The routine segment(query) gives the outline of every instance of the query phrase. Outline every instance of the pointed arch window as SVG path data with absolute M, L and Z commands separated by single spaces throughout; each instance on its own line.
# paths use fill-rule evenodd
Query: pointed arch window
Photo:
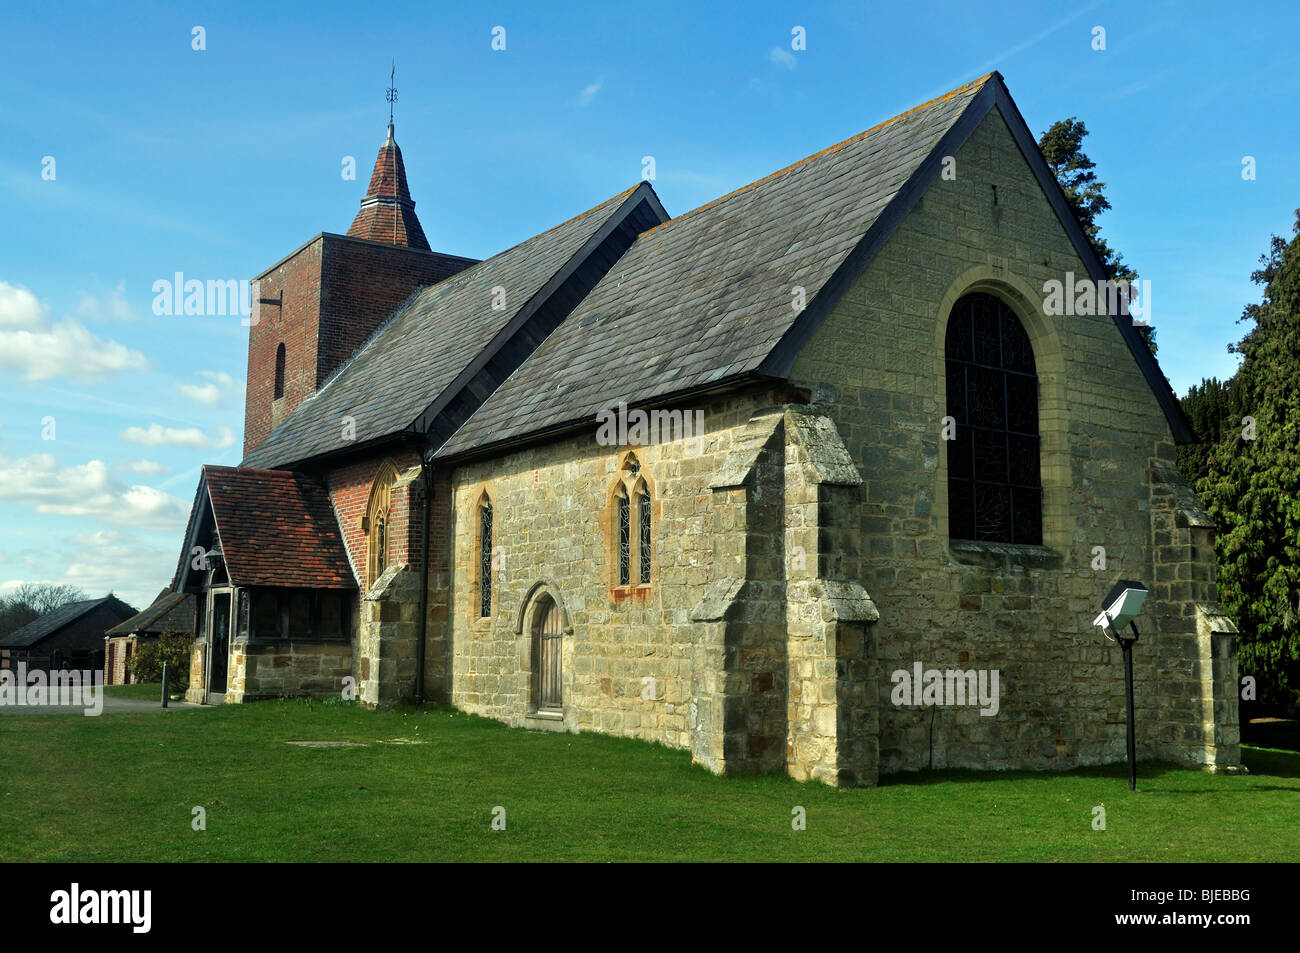
M 651 553 L 652 549 L 651 534 L 651 499 L 648 490 L 643 482 L 638 485 L 637 504 L 639 537 L 638 542 L 638 575 L 639 583 L 643 585 L 649 585 L 651 576 Z
M 624 459 L 611 491 L 611 563 L 613 567 L 611 584 L 617 588 L 651 585 L 652 576 L 654 503 L 652 487 L 637 458 L 629 453 Z
M 485 494 L 478 507 L 478 616 L 484 619 L 491 616 L 492 601 L 493 535 L 494 531 L 493 520 L 493 508 L 490 500 Z
M 951 538 L 1037 545 L 1042 543 L 1042 496 L 1036 365 L 1030 339 L 1015 312 L 999 298 L 983 292 L 965 295 L 954 304 L 946 330 L 945 352 L 947 412 L 956 422 L 955 439 L 947 440 L 949 532 Z
M 617 554 L 618 564 L 618 586 L 626 586 L 630 584 L 631 574 L 631 546 L 630 503 L 626 487 L 620 484 L 616 491 L 618 548 Z
M 285 346 L 282 341 L 277 348 L 275 362 L 274 391 L 274 399 L 279 399 L 284 396 L 285 384 L 285 369 L 286 363 Z
M 372 586 L 389 565 L 390 539 L 389 526 L 390 522 L 392 487 L 398 476 L 395 465 L 386 459 L 380 466 L 372 483 L 365 521 L 365 530 L 367 534 L 367 583 Z

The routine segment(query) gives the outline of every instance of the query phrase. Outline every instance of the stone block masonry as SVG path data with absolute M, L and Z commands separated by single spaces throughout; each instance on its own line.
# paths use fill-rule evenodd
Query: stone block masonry
M 620 448 L 600 447 L 591 432 L 456 470 L 452 477 L 454 566 L 450 596 L 452 643 L 451 701 L 459 707 L 518 725 L 536 725 L 552 717 L 570 731 L 590 730 L 651 740 L 692 751 L 695 760 L 719 773 L 785 772 L 845 784 L 875 783 L 874 695 L 867 628 L 876 611 L 865 591 L 851 578 L 854 546 L 843 545 L 860 480 L 828 422 L 787 409 L 785 395 L 760 389 L 707 403 L 705 437 L 691 454 L 683 442 Z M 608 499 L 630 456 L 656 493 L 651 584 L 626 591 L 611 583 L 611 563 L 618 558 Z M 554 716 L 538 711 L 536 611 L 552 600 L 564 614 L 561 663 L 563 706 Z M 478 506 L 491 499 L 499 557 L 493 571 L 494 611 L 484 618 L 476 593 Z
M 792 375 L 835 424 L 865 482 L 857 521 L 862 580 L 881 612 L 874 638 L 882 672 L 910 668 L 916 660 L 937 668 L 999 669 L 1003 697 L 997 718 L 982 718 L 975 709 L 890 705 L 887 679 L 880 686 L 880 765 L 887 772 L 927 768 L 1064 768 L 1123 760 L 1125 712 L 1120 652 L 1090 624 L 1107 589 L 1120 576 L 1146 580 L 1152 589 L 1135 654 L 1139 758 L 1166 758 L 1189 764 L 1237 764 L 1234 671 L 1223 639 L 1197 635 L 1198 603 L 1214 617 L 1214 556 L 1207 525 L 1174 513 L 1176 498 L 1195 506 L 1174 465 L 1174 444 L 1166 419 L 1110 317 L 1047 316 L 1040 289 L 1067 272 L 1087 273 L 995 109 L 956 154 L 956 180 L 937 179 L 799 356 Z M 1039 385 L 1043 519 L 1043 546 L 956 543 L 949 540 L 946 442 L 939 438 L 946 409 L 944 355 L 946 320 L 957 298 L 976 289 L 996 294 L 1015 309 L 1033 344 Z M 1105 568 L 1094 568 L 1097 547 L 1104 548 Z

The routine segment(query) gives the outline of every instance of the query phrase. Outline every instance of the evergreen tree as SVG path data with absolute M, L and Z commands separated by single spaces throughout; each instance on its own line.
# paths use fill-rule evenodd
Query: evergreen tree
M 1237 434 L 1243 414 L 1232 379 L 1221 382 L 1216 378 L 1207 378 L 1198 385 L 1192 385 L 1181 401 L 1182 408 L 1198 439 L 1197 443 L 1178 446 L 1178 466 L 1190 485 L 1195 486 L 1198 481 L 1209 474 L 1209 463 L 1211 452 L 1229 429 Z
M 1101 235 L 1097 217 L 1112 207 L 1105 195 L 1106 183 L 1097 179 L 1094 162 L 1082 150 L 1082 142 L 1088 133 L 1084 122 L 1073 117 L 1055 122 L 1039 139 L 1039 148 L 1062 189 L 1084 233 L 1093 245 L 1109 279 L 1116 281 L 1137 282 L 1138 273 L 1124 261 L 1123 256 L 1109 245 Z M 1154 355 L 1157 351 L 1154 326 L 1138 324 L 1137 331 Z
M 1288 243 L 1275 235 L 1251 280 L 1263 287 L 1262 301 L 1246 306 L 1240 320 L 1254 323 L 1239 343 L 1228 349 L 1242 355 L 1242 365 L 1221 394 L 1207 381 L 1191 400 L 1192 411 L 1206 414 L 1205 473 L 1195 484 L 1218 526 L 1219 597 L 1240 628 L 1239 663 L 1241 674 L 1255 676 L 1261 702 L 1286 703 L 1300 695 L 1300 210 L 1296 210 L 1295 236 Z

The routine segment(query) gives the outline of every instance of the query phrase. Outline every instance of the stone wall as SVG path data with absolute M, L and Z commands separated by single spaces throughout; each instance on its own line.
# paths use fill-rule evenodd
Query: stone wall
M 357 698 L 362 705 L 369 707 L 387 707 L 414 694 L 420 593 L 418 574 L 404 563 L 389 567 L 362 597 L 356 658 Z
M 201 640 L 196 640 L 191 651 L 190 677 L 189 685 L 185 694 L 185 701 L 195 704 L 201 704 L 205 701 L 204 682 L 205 673 L 204 669 L 208 647 L 207 643 Z
M 566 439 L 460 467 L 450 474 L 450 550 L 453 558 L 446 598 L 451 649 L 450 701 L 458 707 L 517 725 L 556 726 L 534 716 L 532 612 L 544 598 L 554 599 L 564 615 L 562 727 L 635 737 L 694 750 L 696 734 L 718 735 L 722 727 L 693 705 L 693 672 L 721 680 L 720 648 L 702 661 L 697 627 L 689 617 L 714 577 L 715 523 L 718 518 L 710 482 L 755 409 L 771 401 L 770 392 L 703 401 L 688 409 L 704 411 L 706 435 L 691 440 L 621 448 L 596 444 L 596 427 Z M 611 492 L 630 451 L 655 488 L 651 585 L 615 587 Z M 478 603 L 478 507 L 485 498 L 493 505 L 495 554 L 491 616 L 481 618 Z
M 1204 763 L 1208 733 L 1219 738 L 1214 758 L 1236 760 L 1226 688 L 1236 680 L 1230 664 L 1196 639 L 1196 602 L 1213 603 L 1214 553 L 1200 529 L 1164 526 L 1151 467 L 1172 465 L 1175 450 L 1168 422 L 1109 316 L 1050 316 L 1043 313 L 1043 283 L 1087 274 L 995 109 L 956 154 L 956 180 L 937 179 L 806 346 L 794 366 L 793 383 L 810 389 L 813 407 L 831 416 L 864 480 L 858 522 L 862 580 L 881 612 L 875 635 L 879 664 L 880 766 L 883 773 L 924 768 L 1064 768 L 1124 758 L 1125 708 L 1120 652 L 1091 625 L 1102 597 L 1118 577 L 1146 580 L 1152 591 L 1135 653 L 1139 756 Z M 949 545 L 946 456 L 940 436 L 945 407 L 944 345 L 947 316 L 958 297 L 976 289 L 997 294 L 1017 312 L 1033 343 L 1039 383 L 1043 511 L 1043 546 Z M 975 706 L 892 705 L 890 674 L 921 662 L 924 668 L 999 671 L 1001 701 L 997 716 L 982 716 Z
M 224 699 L 228 704 L 283 697 L 341 697 L 345 687 L 344 678 L 352 674 L 352 647 L 350 643 L 292 642 L 255 643 L 237 641 L 232 645 L 229 688 Z
M 860 478 L 829 420 L 792 410 L 786 393 L 757 390 L 704 405 L 705 437 L 693 444 L 670 442 L 622 448 L 598 446 L 592 432 L 458 469 L 453 476 L 455 570 L 450 600 L 453 653 L 452 701 L 456 706 L 521 726 L 590 730 L 635 737 L 691 750 L 695 761 L 718 773 L 786 772 L 841 785 L 876 782 L 874 669 L 869 627 L 876 610 L 857 579 L 856 509 Z M 652 574 L 649 586 L 618 585 L 611 490 L 634 463 L 655 492 Z M 555 715 L 536 711 L 534 624 L 546 600 L 554 600 L 562 614 L 563 710 Z M 494 507 L 492 614 L 482 617 L 475 571 L 480 562 L 478 509 L 487 500 Z

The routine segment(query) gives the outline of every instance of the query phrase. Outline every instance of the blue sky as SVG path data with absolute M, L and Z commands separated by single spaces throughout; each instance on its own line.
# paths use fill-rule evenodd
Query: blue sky
M 0 519 L 0 590 L 21 581 L 72 582 L 97 595 L 111 589 L 142 607 L 170 580 L 201 463 L 235 464 L 240 456 L 247 331 L 237 318 L 154 316 L 152 282 L 179 272 L 202 279 L 251 278 L 320 231 L 344 232 L 353 219 L 386 124 L 389 60 L 397 61 L 397 130 L 420 220 L 435 250 L 484 258 L 596 204 L 640 180 L 642 156 L 656 157 L 656 189 L 671 215 L 684 212 L 996 68 L 1036 135 L 1058 118 L 1079 116 L 1115 210 L 1102 218 L 1103 234 L 1151 284 L 1162 366 L 1180 394 L 1205 375 L 1230 376 L 1242 305 L 1258 296 L 1247 278 L 1272 233 L 1288 235 L 1300 200 L 1300 82 L 1293 46 L 1300 20 L 1293 5 L 1258 5 L 1248 15 L 1215 3 L 807 4 L 359 4 L 323 0 L 309 4 L 9 3 L 0 9 Z M 806 30 L 806 50 L 791 51 L 793 27 Z M 494 26 L 505 27 L 506 50 L 491 50 Z M 356 181 L 341 176 L 345 156 L 356 157 Z M 1256 179 L 1242 179 L 1244 156 L 1255 157 Z M 193 27 L 203 26 L 206 50 L 193 50 Z M 1106 49 L 1092 49 L 1096 26 L 1106 29 Z

